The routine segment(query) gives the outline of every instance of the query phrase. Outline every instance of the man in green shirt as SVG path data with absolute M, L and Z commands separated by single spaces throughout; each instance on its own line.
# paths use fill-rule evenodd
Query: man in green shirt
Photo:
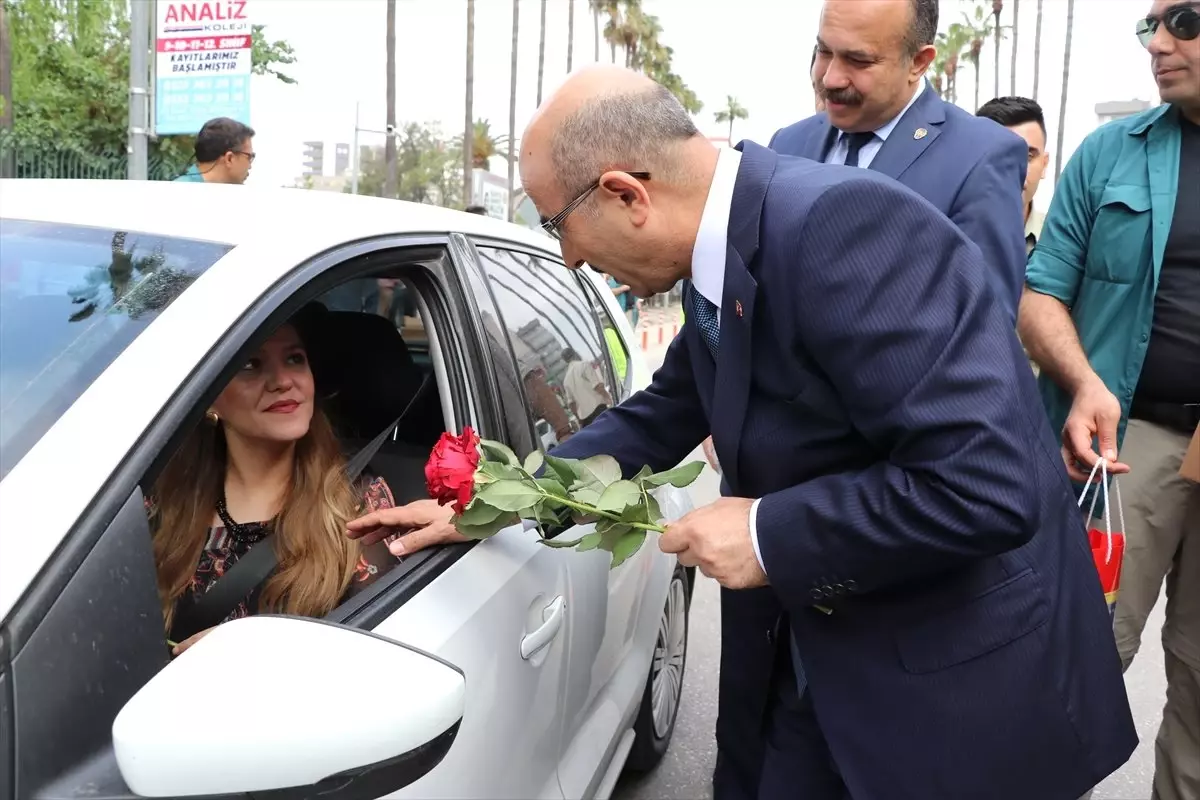
M 221 117 L 207 121 L 197 135 L 195 145 L 195 162 L 185 173 L 173 180 L 180 182 L 204 182 L 234 184 L 243 184 L 248 177 L 256 155 L 253 146 L 254 129 L 233 119 Z
M 1062 450 L 1069 474 L 1080 485 L 1101 456 L 1121 479 L 1126 548 L 1115 620 L 1116 641 L 1124 666 L 1131 664 L 1148 616 L 1166 579 L 1167 608 L 1163 636 L 1168 694 L 1156 743 L 1155 800 L 1197 800 L 1200 796 L 1200 768 L 1196 748 L 1200 732 L 1200 486 L 1179 476 L 1183 456 L 1200 420 L 1200 3 L 1156 0 L 1149 15 L 1137 24 L 1138 36 L 1149 51 L 1163 106 L 1100 127 L 1084 140 L 1062 174 L 1040 238 L 1029 260 L 1019 320 L 1020 337 L 1041 369 L 1040 389 L 1054 429 L 1062 431 Z

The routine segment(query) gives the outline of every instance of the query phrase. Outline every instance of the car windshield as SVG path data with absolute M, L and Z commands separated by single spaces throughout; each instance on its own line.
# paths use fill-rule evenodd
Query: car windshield
M 135 232 L 0 218 L 0 479 L 10 470 L 147 325 L 207 268 L 232 248 L 228 245 Z

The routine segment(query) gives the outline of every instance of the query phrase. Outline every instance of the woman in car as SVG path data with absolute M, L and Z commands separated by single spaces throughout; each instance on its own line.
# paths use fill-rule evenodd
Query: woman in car
M 202 421 L 187 436 L 155 482 L 148 507 L 154 534 L 153 547 L 165 625 L 176 656 L 210 630 L 187 630 L 196 603 L 254 546 L 273 547 L 278 564 L 268 577 L 243 597 L 234 597 L 222 622 L 262 611 L 321 617 L 395 565 L 398 559 L 389 552 L 390 538 L 365 547 L 345 537 L 346 523 L 364 513 L 394 506 L 391 491 L 381 477 L 351 481 L 330 421 L 316 404 L 316 390 L 304 336 L 304 312 L 277 330 L 243 366 L 212 404 Z

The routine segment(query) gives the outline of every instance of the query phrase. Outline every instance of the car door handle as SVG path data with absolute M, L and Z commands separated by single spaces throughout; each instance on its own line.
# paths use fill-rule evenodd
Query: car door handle
M 521 657 L 527 660 L 548 645 L 561 629 L 565 612 L 565 599 L 561 596 L 557 596 L 543 611 L 543 623 L 538 627 L 524 636 L 521 641 Z

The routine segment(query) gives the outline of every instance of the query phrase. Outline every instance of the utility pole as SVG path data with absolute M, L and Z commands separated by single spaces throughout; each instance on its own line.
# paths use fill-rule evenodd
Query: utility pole
M 128 180 L 146 180 L 148 176 L 148 130 L 149 118 L 148 87 L 149 71 L 148 66 L 151 32 L 151 17 L 155 12 L 155 3 L 151 0 L 132 0 L 130 7 L 130 41 L 129 116 L 127 153 L 128 159 Z
M 353 167 L 352 172 L 351 193 L 357 196 L 358 192 L 360 169 L 360 159 L 359 136 L 360 124 L 359 120 L 360 110 L 360 102 L 356 102 L 355 124 L 353 137 L 352 154 L 351 153 Z

